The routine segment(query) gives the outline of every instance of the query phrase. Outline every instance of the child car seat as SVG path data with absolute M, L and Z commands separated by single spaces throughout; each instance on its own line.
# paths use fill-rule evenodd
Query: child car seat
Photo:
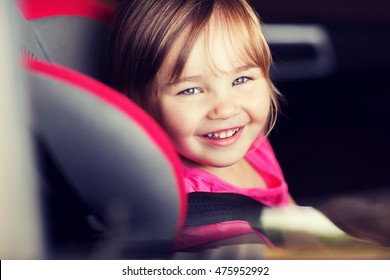
M 56 185 L 57 195 L 50 195 L 51 220 L 53 225 L 51 236 L 55 238 L 54 244 L 61 247 L 58 251 L 70 244 L 79 248 L 88 247 L 82 251 L 95 258 L 101 256 L 96 253 L 96 247 L 105 247 L 97 251 L 113 257 L 140 257 L 145 250 L 149 257 L 169 252 L 166 245 L 174 239 L 174 234 L 184 221 L 184 213 L 187 208 L 186 226 L 215 225 L 200 238 L 191 237 L 189 244 L 193 246 L 241 235 L 247 235 L 258 231 L 248 226 L 220 230 L 219 222 L 239 220 L 249 220 L 253 228 L 258 228 L 262 205 L 255 204 L 248 198 L 232 194 L 193 193 L 188 196 L 189 208 L 185 206 L 187 202 L 181 189 L 181 172 L 162 171 L 160 166 L 173 166 L 176 171 L 180 169 L 180 165 L 168 139 L 159 128 L 149 130 L 146 138 L 136 130 L 139 125 L 142 131 L 150 123 L 158 127 L 145 113 L 123 96 L 119 97 L 112 89 L 83 76 L 80 72 L 107 83 L 107 65 L 104 58 L 110 30 L 109 26 L 111 9 L 91 0 L 78 1 L 74 0 L 56 4 L 49 0 L 25 0 L 21 9 L 26 20 L 23 30 L 26 39 L 21 43 L 23 55 L 29 59 L 28 68 L 35 73 L 29 77 L 33 92 L 32 105 L 34 116 L 33 125 L 36 129 L 35 137 L 44 178 L 49 178 L 49 185 Z M 107 210 L 111 205 L 125 205 L 136 208 L 118 212 L 130 214 L 140 220 L 134 221 L 124 220 L 116 226 L 120 235 L 103 245 L 92 237 L 97 229 L 99 237 L 107 232 L 107 222 L 102 223 L 101 212 L 109 213 L 109 220 L 115 220 L 118 215 Z M 154 150 L 156 144 L 147 144 L 149 136 L 155 139 L 173 154 L 167 161 L 157 159 L 162 156 Z M 125 111 L 131 115 L 131 121 L 119 121 L 113 116 L 119 114 L 112 106 L 111 97 L 115 99 L 114 106 L 122 108 L 122 103 L 130 104 Z M 113 168 L 112 172 L 126 172 L 117 181 L 95 177 L 107 168 Z M 120 197 L 120 202 L 108 203 L 106 197 L 118 198 L 111 185 L 126 189 L 127 193 Z M 96 45 L 104 48 L 98 52 L 84 52 L 77 48 L 93 49 Z M 142 201 L 146 192 L 148 201 L 156 200 L 156 207 Z M 176 242 L 174 249 L 187 251 L 186 246 Z M 93 194 L 96 182 L 105 182 L 104 186 L 99 186 L 99 192 Z M 163 184 L 164 173 L 176 179 Z M 103 60 L 99 67 L 91 66 L 90 61 Z M 88 209 L 96 209 L 91 221 Z M 127 174 L 125 168 L 133 167 L 133 174 Z M 51 157 L 58 157 L 65 162 L 60 164 Z M 99 152 L 101 159 L 95 160 L 95 151 Z M 110 248 L 121 248 L 120 252 L 111 252 Z M 67 222 L 57 223 L 58 215 Z M 164 213 L 154 214 L 160 206 Z M 79 187 L 71 186 L 77 182 L 84 183 Z M 75 204 L 74 210 L 66 206 L 70 203 Z M 117 150 L 111 151 L 113 142 L 120 141 L 114 145 Z M 124 238 L 131 245 L 119 243 Z M 105 202 L 90 208 L 96 201 Z M 134 195 L 134 191 L 142 189 L 140 195 Z M 78 43 L 88 37 L 88 43 Z M 131 232 L 129 225 L 139 230 Z M 133 176 L 140 176 L 134 184 Z M 69 235 L 69 228 L 77 229 Z M 81 172 L 77 170 L 82 167 L 88 170 Z M 108 136 L 110 130 L 114 130 L 113 136 Z M 69 122 L 78 124 L 68 127 Z M 164 204 L 173 202 L 165 209 Z M 66 34 L 64 42 L 61 32 Z M 53 90 L 61 94 L 52 95 Z M 69 218 L 70 209 L 73 216 Z M 85 217 L 90 218 L 86 224 Z
M 46 233 L 48 241 L 48 258 L 102 258 L 107 259 L 165 257 L 170 253 L 173 241 L 184 223 L 186 199 L 183 189 L 179 159 L 166 135 L 152 119 L 130 100 L 96 79 L 106 82 L 107 73 L 103 56 L 109 27 L 103 23 L 109 19 L 109 9 L 98 3 L 90 0 L 80 1 L 26 0 L 18 3 L 23 16 L 21 20 L 23 38 L 20 48 L 24 57 L 28 88 L 27 96 L 29 100 L 31 113 L 30 124 L 36 157 L 46 224 Z M 80 46 L 80 36 L 86 44 Z

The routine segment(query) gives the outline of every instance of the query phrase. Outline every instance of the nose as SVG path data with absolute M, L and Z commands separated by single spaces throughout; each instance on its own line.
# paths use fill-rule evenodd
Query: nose
M 214 96 L 212 102 L 211 100 L 212 107 L 209 111 L 207 115 L 208 119 L 228 119 L 233 117 L 239 114 L 240 110 L 240 108 L 235 99 L 234 96 L 225 96 L 229 94 L 226 94 L 222 95 Z

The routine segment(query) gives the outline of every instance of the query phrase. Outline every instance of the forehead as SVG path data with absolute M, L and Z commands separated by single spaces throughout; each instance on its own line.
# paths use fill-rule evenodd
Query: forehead
M 163 75 L 165 79 L 175 80 L 196 70 L 200 71 L 208 66 L 216 74 L 223 74 L 239 67 L 248 65 L 253 66 L 259 66 L 252 53 L 256 51 L 251 37 L 248 33 L 244 23 L 240 20 L 230 21 L 218 14 L 213 14 L 208 23 L 203 28 L 190 47 L 189 55 L 184 62 L 184 66 L 178 78 L 172 76 L 178 63 L 181 58 L 182 49 L 190 35 L 188 30 L 179 36 L 175 43 L 169 52 L 159 71 L 160 76 Z
M 244 31 L 239 32 L 238 24 L 228 26 L 212 18 L 209 24 L 201 34 L 198 39 L 187 62 L 195 62 L 194 59 L 199 59 L 199 55 L 204 58 L 215 73 L 222 73 L 229 72 L 235 68 L 250 64 L 257 64 L 251 60 L 248 51 L 251 45 L 251 40 L 243 33 Z

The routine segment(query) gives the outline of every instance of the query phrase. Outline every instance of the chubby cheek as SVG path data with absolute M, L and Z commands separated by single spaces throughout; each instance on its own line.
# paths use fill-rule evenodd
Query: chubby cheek
M 253 120 L 265 124 L 267 120 L 270 113 L 270 111 L 271 101 L 269 97 L 265 98 L 261 98 L 256 101 L 252 102 L 251 107 L 250 109 Z
M 173 141 L 174 136 L 184 135 L 186 134 L 185 129 L 185 115 L 182 111 L 180 106 L 176 106 L 170 102 L 169 98 L 164 97 L 154 96 L 154 98 L 151 98 L 149 106 L 147 111 L 164 130 Z
M 258 103 L 257 105 L 260 110 L 257 110 L 259 118 L 261 118 L 266 123 L 271 112 L 271 108 L 272 100 L 273 93 L 271 88 L 268 83 L 269 82 L 264 82 L 262 94 L 261 95 L 259 99 L 258 97 Z
M 191 114 L 191 110 L 188 110 L 184 107 L 179 104 L 166 102 L 161 102 L 160 107 L 160 118 L 159 122 L 162 127 L 166 132 L 175 146 L 182 146 L 184 141 L 188 140 L 188 138 L 194 135 L 197 127 L 196 117 Z
M 266 124 L 270 112 L 271 100 L 270 96 L 267 92 L 263 92 L 255 91 L 247 96 L 246 95 L 247 99 L 244 106 L 246 111 L 250 118 L 253 125 L 260 126 L 263 128 Z

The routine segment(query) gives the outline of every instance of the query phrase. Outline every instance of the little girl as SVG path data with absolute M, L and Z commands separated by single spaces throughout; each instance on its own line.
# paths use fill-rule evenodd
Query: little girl
M 266 138 L 276 121 L 279 94 L 271 82 L 269 74 L 271 55 L 256 14 L 245 0 L 131 0 L 122 2 L 117 9 L 114 55 L 114 85 L 145 109 L 167 132 L 182 160 L 187 191 L 189 195 L 189 206 L 186 226 L 181 237 L 177 240 L 176 249 L 183 249 L 221 240 L 249 234 L 255 232 L 262 242 L 269 243 L 257 226 L 262 205 L 273 206 L 286 205 L 289 201 L 287 186 L 270 144 Z

